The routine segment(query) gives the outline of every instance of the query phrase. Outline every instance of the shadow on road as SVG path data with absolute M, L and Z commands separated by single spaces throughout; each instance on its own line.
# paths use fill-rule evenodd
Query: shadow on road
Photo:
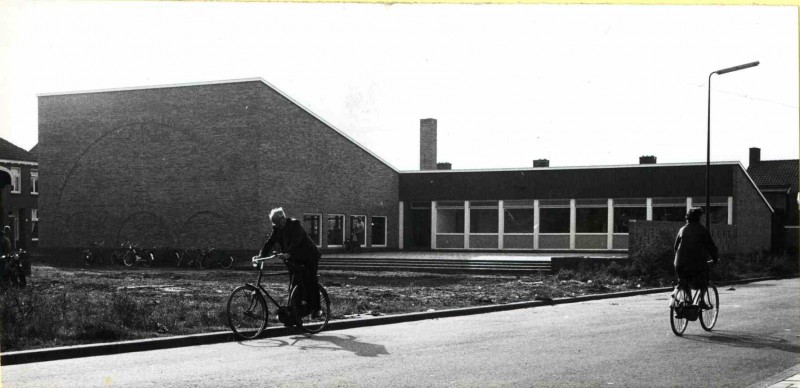
M 365 357 L 375 357 L 389 354 L 384 345 L 373 344 L 360 341 L 355 336 L 349 335 L 297 335 L 289 338 L 292 341 L 288 341 L 277 339 L 266 339 L 257 341 L 239 342 L 242 346 L 267 348 L 289 346 L 295 347 L 301 350 L 309 350 L 314 349 L 334 351 L 339 351 L 343 350 L 351 352 L 358 356 Z
M 729 346 L 753 348 L 754 349 L 771 348 L 783 351 L 795 353 L 800 353 L 800 345 L 791 342 L 781 338 L 744 332 L 724 331 L 720 331 L 714 330 L 709 336 L 699 335 L 684 335 L 683 338 L 701 342 L 716 343 Z

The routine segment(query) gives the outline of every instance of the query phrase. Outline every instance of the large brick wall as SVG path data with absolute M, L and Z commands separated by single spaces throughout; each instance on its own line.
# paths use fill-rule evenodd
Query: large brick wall
M 397 247 L 398 172 L 259 80 L 226 83 L 47 96 L 39 98 L 40 228 L 40 243 L 46 247 L 83 246 L 92 241 L 120 242 L 133 241 L 145 246 L 156 245 L 183 247 L 211 245 L 222 248 L 257 249 L 271 229 L 267 215 L 272 207 L 283 206 L 290 217 L 302 218 L 303 213 L 321 213 L 323 242 L 327 214 L 386 216 L 388 220 L 388 246 Z

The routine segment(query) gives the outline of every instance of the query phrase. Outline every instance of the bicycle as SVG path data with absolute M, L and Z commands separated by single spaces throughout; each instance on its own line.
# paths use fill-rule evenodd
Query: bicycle
M 180 268 L 181 264 L 191 267 L 197 267 L 198 269 L 202 269 L 201 262 L 202 257 L 201 253 L 199 249 L 185 249 L 175 253 L 177 261 L 175 266 Z
M 98 264 L 102 261 L 103 253 L 102 249 L 100 248 L 104 243 L 103 241 L 99 242 L 95 242 L 97 241 L 91 243 L 89 247 L 83 250 L 83 261 L 85 265 L 89 266 L 94 265 L 96 261 Z
M 704 295 L 703 300 L 700 300 L 700 289 L 692 289 L 691 296 L 687 295 L 683 288 L 678 285 L 672 295 L 672 300 L 670 306 L 670 322 L 673 333 L 678 336 L 682 335 L 686 329 L 689 321 L 693 321 L 699 318 L 701 326 L 705 331 L 711 331 L 716 324 L 719 312 L 719 297 L 717 288 L 709 278 Z
M 126 251 L 123 258 L 123 263 L 126 267 L 130 267 L 136 264 L 140 264 L 148 268 L 152 266 L 154 259 L 152 253 L 142 251 L 141 249 L 135 246 L 131 243 L 125 243 Z
M 205 269 L 209 268 L 213 264 L 225 269 L 229 269 L 233 266 L 234 260 L 233 256 L 229 255 L 222 251 L 214 248 L 209 248 L 201 251 L 200 268 Z
M 10 281 L 11 285 L 19 288 L 23 288 L 28 284 L 25 275 L 24 266 L 22 262 L 23 257 L 27 257 L 27 252 L 21 249 L 2 256 L 5 268 L 3 281 L 5 282 Z
M 305 293 L 305 286 L 302 280 L 292 288 L 294 278 L 304 266 L 289 262 L 280 255 L 274 255 L 262 258 L 252 257 L 252 263 L 259 271 L 257 282 L 253 284 L 247 283 L 234 289 L 228 299 L 226 309 L 227 321 L 236 338 L 240 340 L 254 339 L 260 336 L 267 327 L 269 315 L 267 299 L 276 306 L 279 320 L 286 326 L 298 326 L 307 333 L 312 334 L 318 333 L 326 327 L 330 318 L 330 301 L 327 291 L 322 285 L 318 283 L 320 301 L 321 315 L 316 318 L 308 315 Z M 283 306 L 260 284 L 264 276 L 285 275 L 289 274 L 289 287 L 286 305 Z M 281 258 L 289 270 L 288 272 L 264 273 L 265 261 L 276 258 Z

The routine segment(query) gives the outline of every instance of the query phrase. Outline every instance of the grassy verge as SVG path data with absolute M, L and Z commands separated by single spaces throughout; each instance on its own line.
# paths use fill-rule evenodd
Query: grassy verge
M 205 271 L 165 268 L 127 268 L 107 266 L 85 268 L 35 264 L 28 288 L 22 289 L 5 289 L 0 296 L 0 350 L 7 351 L 198 333 L 226 330 L 224 306 L 230 291 L 243 283 L 255 281 L 256 271 L 209 270 Z M 593 268 L 586 266 L 572 270 L 563 270 L 554 275 L 539 273 L 524 275 L 480 275 L 389 272 L 321 271 L 321 281 L 331 294 L 333 319 L 341 319 L 359 315 L 396 314 L 482 305 L 615 292 L 641 288 L 672 285 L 673 276 L 668 267 L 655 265 L 642 258 L 634 259 L 630 266 L 622 267 L 615 265 Z M 754 256 L 746 258 L 726 257 L 715 270 L 717 279 L 733 279 L 758 276 L 797 274 L 797 260 L 786 256 Z M 266 287 L 279 301 L 286 296 L 286 277 L 267 277 Z

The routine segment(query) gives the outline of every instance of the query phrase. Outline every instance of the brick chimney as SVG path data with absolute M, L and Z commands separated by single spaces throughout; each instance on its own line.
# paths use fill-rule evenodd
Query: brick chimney
M 644 156 L 640 156 L 639 160 L 639 164 L 656 164 L 657 160 L 656 156 L 648 155 Z
M 533 160 L 533 167 L 549 167 L 549 160 L 547 159 L 535 159 L 537 160 Z
M 451 170 L 452 168 L 452 167 L 451 163 L 447 162 L 441 162 L 437 163 L 437 170 Z
M 437 120 L 432 118 L 420 119 L 420 170 L 437 170 Z
M 761 161 L 760 154 L 761 149 L 756 147 L 753 147 L 749 148 L 749 163 L 748 167 L 752 166 L 759 163 Z

